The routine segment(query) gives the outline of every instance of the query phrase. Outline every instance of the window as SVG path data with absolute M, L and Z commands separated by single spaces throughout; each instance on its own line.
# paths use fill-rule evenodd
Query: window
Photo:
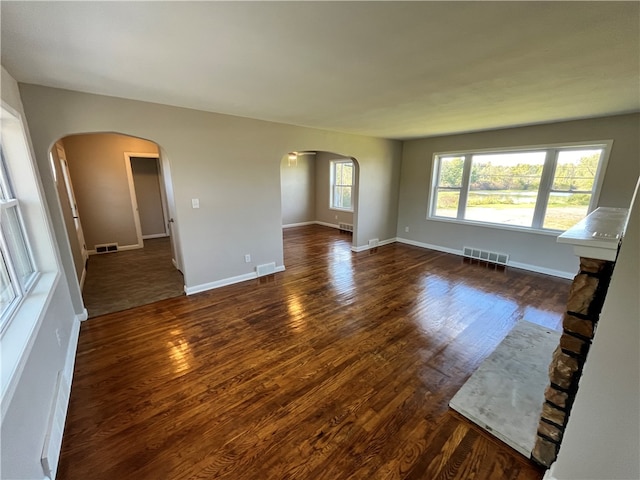
M 353 163 L 351 160 L 335 160 L 331 162 L 331 183 L 330 208 L 349 211 L 353 211 L 352 197 L 354 172 Z
M 33 258 L 26 235 L 18 201 L 15 197 L 9 176 L 2 146 L 0 144 L 0 253 L 1 257 L 0 266 L 0 325 L 2 330 L 22 298 L 32 285 L 36 275 Z
M 562 146 L 536 147 L 525 149 L 468 152 L 451 154 L 436 154 L 434 162 L 434 184 L 428 218 L 454 221 L 464 223 L 501 225 L 508 228 L 556 231 L 565 231 L 586 216 L 595 206 L 605 164 L 612 141 L 593 144 Z

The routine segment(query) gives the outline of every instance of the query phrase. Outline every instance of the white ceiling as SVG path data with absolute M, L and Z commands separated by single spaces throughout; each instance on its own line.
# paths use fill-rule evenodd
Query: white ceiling
M 640 2 L 125 2 L 15 2 L 1 1 L 1 62 L 18 81 L 318 128 L 391 138 L 410 138 L 640 111 Z

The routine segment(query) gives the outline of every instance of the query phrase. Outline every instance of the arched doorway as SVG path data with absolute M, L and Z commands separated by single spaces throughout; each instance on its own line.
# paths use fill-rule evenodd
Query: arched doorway
M 158 145 L 145 139 L 114 133 L 85 133 L 65 136 L 56 142 L 50 152 L 51 166 L 68 236 L 77 277 L 83 293 L 83 299 L 91 317 L 183 294 L 184 282 L 179 267 L 178 251 L 172 229 L 174 212 L 171 177 Z
M 355 237 L 359 207 L 358 197 L 359 185 L 359 165 L 357 160 L 353 157 L 333 152 L 313 150 L 301 150 L 288 153 L 282 157 L 280 164 L 281 190 L 281 212 L 283 228 L 313 224 L 317 224 L 353 232 Z

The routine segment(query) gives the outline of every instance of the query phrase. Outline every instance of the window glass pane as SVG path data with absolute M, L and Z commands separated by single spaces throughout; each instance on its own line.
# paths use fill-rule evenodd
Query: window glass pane
M 589 204 L 591 199 L 591 194 L 556 192 L 551 192 L 549 198 L 543 226 L 546 229 L 567 230 L 585 217 L 588 213 Z
M 440 157 L 440 163 L 438 185 L 440 187 L 460 187 L 462 183 L 464 164 L 464 157 Z
M 4 255 L 0 255 L 0 314 L 3 314 L 8 306 L 9 306 L 16 297 L 16 294 L 13 287 L 12 287 L 7 267 L 5 262 Z
M 595 177 L 602 152 L 602 149 L 591 149 L 593 150 L 563 151 L 559 151 L 552 189 L 566 191 L 582 191 L 591 192 L 593 188 Z
M 18 217 L 17 206 L 3 209 L 2 230 L 10 251 L 10 255 L 15 269 L 22 286 L 25 287 L 34 271 L 28 249 Z
M 434 214 L 439 217 L 456 218 L 458 209 L 460 193 L 459 190 L 443 190 L 439 189 L 437 193 L 436 206 Z
M 469 189 L 464 218 L 470 220 L 520 226 L 531 226 L 541 177 L 546 155 L 545 151 L 535 152 L 488 154 L 473 155 L 471 167 Z

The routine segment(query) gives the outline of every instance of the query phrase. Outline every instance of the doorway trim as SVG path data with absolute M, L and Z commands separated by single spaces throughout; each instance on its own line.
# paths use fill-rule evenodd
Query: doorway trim
M 138 247 L 143 249 L 144 243 L 142 232 L 139 211 L 136 193 L 131 162 L 131 158 L 148 158 L 156 160 L 158 168 L 158 176 L 161 198 L 161 204 L 164 222 L 165 234 L 160 236 L 169 236 L 167 229 L 168 222 L 167 203 L 166 193 L 164 187 L 162 168 L 162 164 L 159 153 L 148 153 L 124 152 L 125 167 L 126 171 L 131 203 L 132 207 Z M 146 238 L 154 238 L 150 236 Z

